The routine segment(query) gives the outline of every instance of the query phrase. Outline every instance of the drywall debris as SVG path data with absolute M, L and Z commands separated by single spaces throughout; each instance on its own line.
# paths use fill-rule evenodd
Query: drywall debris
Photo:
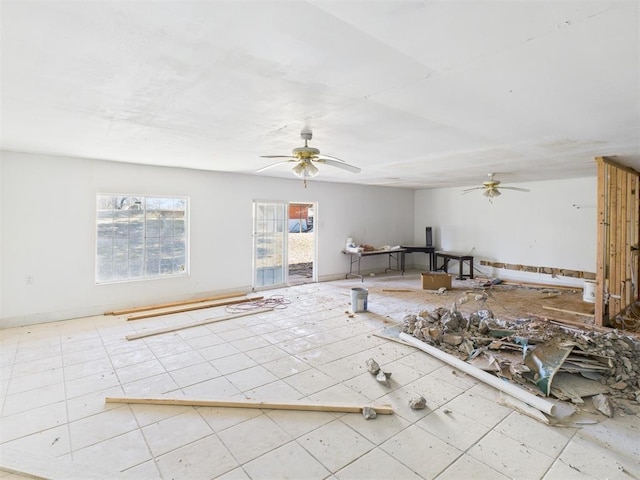
M 380 367 L 378 363 L 372 358 L 371 358 L 366 361 L 367 368 L 369 373 L 373 375 L 377 375 L 380 371 Z
M 606 395 L 602 394 L 598 394 L 592 398 L 593 402 L 595 408 L 606 416 L 611 418 L 613 415 L 613 410 L 612 405 L 609 399 Z
M 384 372 L 380 370 L 376 377 L 376 380 L 384 385 L 388 387 L 390 386 L 389 378 L 391 377 L 391 373 L 389 372 Z
M 426 399 L 422 396 L 419 396 L 412 398 L 409 400 L 409 404 L 410 408 L 417 410 L 420 410 L 426 408 Z
M 406 315 L 401 326 L 402 332 L 469 363 L 474 363 L 483 370 L 492 370 L 499 376 L 512 382 L 526 385 L 531 381 L 537 383 L 544 395 L 581 404 L 592 396 L 601 393 L 607 393 L 616 408 L 623 408 L 624 401 L 640 405 L 640 396 L 636 395 L 640 388 L 640 340 L 616 330 L 601 330 L 552 323 L 541 318 L 533 317 L 508 321 L 496 318 L 491 310 L 484 307 L 465 316 L 457 310 L 458 303 L 454 302 L 449 308 L 438 308 L 432 311 L 420 311 L 415 314 Z M 562 382 L 555 389 L 552 383 L 562 372 Z
M 370 419 L 374 419 L 377 417 L 377 413 L 373 407 L 363 407 L 362 412 L 363 415 L 365 419 L 369 420 Z

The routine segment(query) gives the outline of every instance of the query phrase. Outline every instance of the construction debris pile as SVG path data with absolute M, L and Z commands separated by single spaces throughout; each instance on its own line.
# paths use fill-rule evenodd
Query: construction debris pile
M 459 300 L 448 309 L 443 308 L 407 315 L 403 320 L 402 331 L 465 361 L 478 368 L 515 383 L 537 395 L 551 396 L 578 404 L 583 404 L 583 397 L 606 397 L 617 403 L 630 402 L 640 404 L 640 343 L 637 339 L 613 330 L 606 333 L 550 324 L 542 319 L 522 319 L 509 322 L 495 318 L 490 308 L 483 308 L 466 316 L 458 311 Z

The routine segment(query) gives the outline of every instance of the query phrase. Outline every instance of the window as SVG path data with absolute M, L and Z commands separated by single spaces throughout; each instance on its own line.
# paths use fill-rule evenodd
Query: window
M 188 254 L 187 241 L 187 215 L 188 199 L 181 197 L 164 197 L 112 194 L 97 194 L 97 240 L 96 263 L 96 283 L 102 283 L 159 278 L 186 274 Z

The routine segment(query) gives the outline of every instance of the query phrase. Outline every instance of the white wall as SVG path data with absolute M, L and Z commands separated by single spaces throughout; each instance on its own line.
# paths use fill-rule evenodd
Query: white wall
M 195 297 L 201 294 L 248 290 L 252 282 L 252 200 L 273 200 L 319 202 L 316 217 L 318 228 L 318 273 L 321 280 L 340 277 L 348 270 L 348 258 L 340 253 L 348 236 L 357 241 L 377 245 L 408 243 L 413 236 L 414 194 L 411 190 L 309 181 L 306 189 L 298 178 L 284 179 L 170 168 L 162 168 L 111 162 L 10 152 L 0 152 L 0 200 L 2 236 L 0 247 L 0 327 L 51 321 L 101 313 L 112 309 Z M 98 192 L 189 196 L 190 200 L 190 273 L 188 277 L 95 286 L 95 197 Z M 383 267 L 385 257 L 367 259 L 367 268 Z M 26 285 L 25 278 L 32 277 L 32 285 Z
M 501 195 L 490 203 L 480 190 L 461 195 L 463 188 L 454 188 L 423 190 L 416 191 L 415 202 L 414 242 L 418 245 L 424 244 L 426 225 L 434 228 L 434 244 L 437 249 L 466 253 L 473 252 L 478 267 L 488 275 L 504 279 L 572 285 L 582 285 L 584 281 L 565 277 L 553 278 L 549 275 L 483 267 L 479 267 L 479 260 L 523 265 L 551 267 L 594 272 L 596 267 L 596 238 L 597 226 L 596 203 L 596 177 L 515 184 L 510 185 L 531 189 L 529 193 L 503 190 Z

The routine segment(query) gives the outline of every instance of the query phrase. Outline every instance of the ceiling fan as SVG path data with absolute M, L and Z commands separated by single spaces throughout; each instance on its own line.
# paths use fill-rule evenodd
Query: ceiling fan
M 308 142 L 312 137 L 312 131 L 309 129 L 303 129 L 300 134 L 305 146 L 294 148 L 291 155 L 264 155 L 260 158 L 274 158 L 287 159 L 266 166 L 257 170 L 256 173 L 262 172 L 273 167 L 287 163 L 295 163 L 292 170 L 295 175 L 303 178 L 305 187 L 307 177 L 313 177 L 317 175 L 319 171 L 315 164 L 324 164 L 339 168 L 354 173 L 358 173 L 362 170 L 357 167 L 350 165 L 338 158 L 326 155 L 321 155 L 319 149 L 308 146 Z
M 494 180 L 495 173 L 488 173 L 489 180 L 484 182 L 482 186 L 475 187 L 464 190 L 462 194 L 465 194 L 475 190 L 484 189 L 483 195 L 489 198 L 489 201 L 492 202 L 492 198 L 502 195 L 498 188 L 501 182 L 497 180 Z M 523 188 L 507 186 L 500 186 L 500 189 L 506 189 L 525 192 L 529 192 L 531 190 Z

